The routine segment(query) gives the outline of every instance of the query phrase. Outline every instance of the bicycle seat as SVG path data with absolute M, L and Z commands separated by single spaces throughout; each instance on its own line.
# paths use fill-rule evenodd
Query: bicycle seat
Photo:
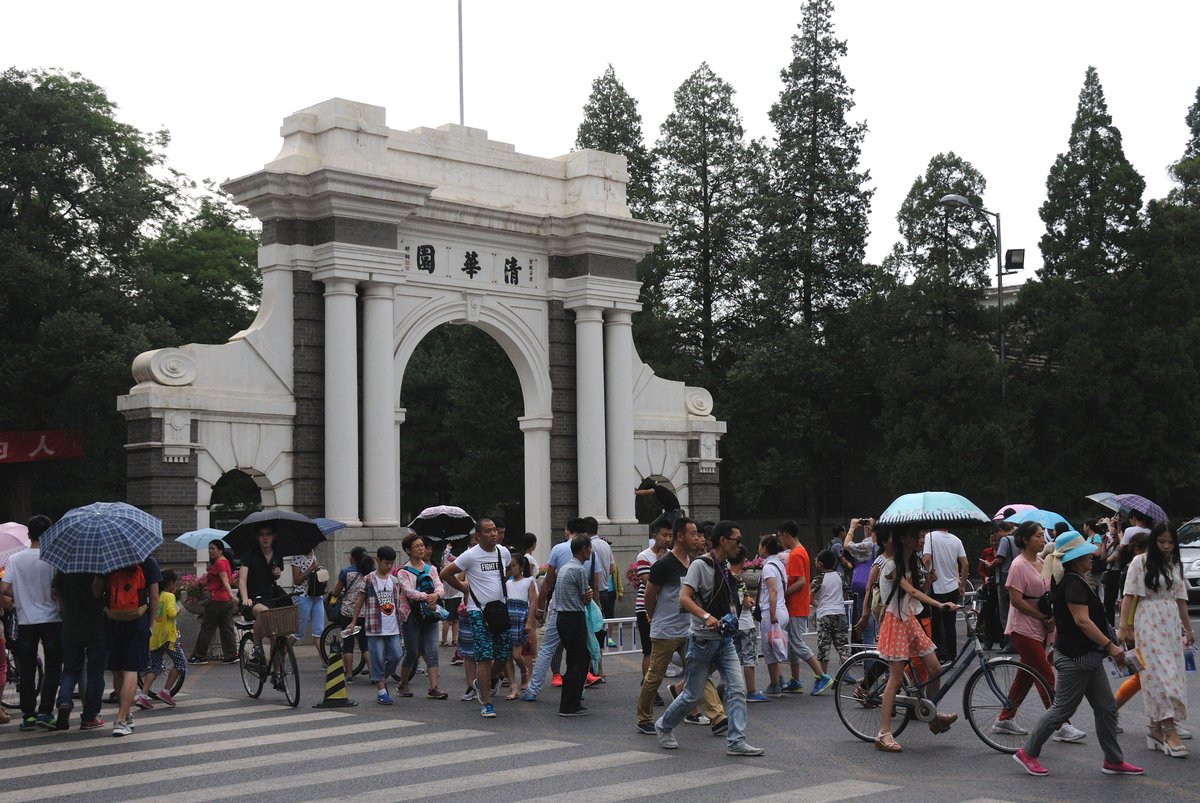
M 254 625 L 254 620 L 235 619 L 233 622 L 234 626 L 239 630 L 251 630 Z

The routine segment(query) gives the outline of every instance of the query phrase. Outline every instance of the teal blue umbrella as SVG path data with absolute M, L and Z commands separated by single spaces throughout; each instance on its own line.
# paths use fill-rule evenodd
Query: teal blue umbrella
M 1029 521 L 1034 521 L 1041 525 L 1046 531 L 1052 531 L 1057 523 L 1061 522 L 1066 523 L 1069 527 L 1073 527 L 1064 517 L 1054 512 L 1042 509 L 1029 510 L 1021 511 L 1007 519 L 1010 523 L 1019 524 Z
M 933 526 L 959 524 L 985 524 L 991 521 L 983 511 L 963 496 L 945 491 L 929 491 L 902 495 L 895 500 L 876 521 L 877 525 L 890 526 Z
M 228 531 L 212 528 L 204 528 L 199 530 L 187 532 L 177 537 L 176 542 L 197 550 L 206 549 L 209 543 L 214 540 L 223 540 Z

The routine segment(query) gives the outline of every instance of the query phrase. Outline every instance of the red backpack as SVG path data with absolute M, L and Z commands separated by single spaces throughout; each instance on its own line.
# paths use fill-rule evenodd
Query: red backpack
M 142 617 L 148 609 L 148 590 L 144 573 L 140 564 L 109 572 L 107 579 L 107 603 L 103 611 L 109 619 L 117 621 L 133 621 Z

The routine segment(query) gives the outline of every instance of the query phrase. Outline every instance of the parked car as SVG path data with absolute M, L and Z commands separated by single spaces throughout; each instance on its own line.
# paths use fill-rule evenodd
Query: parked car
M 1200 517 L 1189 521 L 1179 528 L 1180 553 L 1183 571 L 1188 586 L 1189 604 L 1195 606 L 1200 604 Z

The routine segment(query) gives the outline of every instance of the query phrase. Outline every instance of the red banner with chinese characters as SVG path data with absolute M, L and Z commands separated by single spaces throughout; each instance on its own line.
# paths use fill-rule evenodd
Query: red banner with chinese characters
M 0 432 L 0 464 L 37 461 L 81 458 L 83 453 L 81 432 L 74 430 L 47 430 L 45 431 L 24 431 Z

